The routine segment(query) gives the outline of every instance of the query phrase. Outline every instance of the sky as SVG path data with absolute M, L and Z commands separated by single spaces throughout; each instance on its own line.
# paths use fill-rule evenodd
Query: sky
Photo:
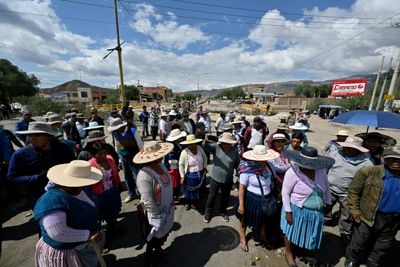
M 292 80 L 324 80 L 377 72 L 380 61 L 385 56 L 384 70 L 388 68 L 391 56 L 395 60 L 400 50 L 400 1 L 396 0 L 326 0 L 322 1 L 274 0 L 150 0 L 145 2 L 132 0 L 117 0 L 125 84 L 141 84 L 145 86 L 165 85 L 176 91 L 189 91 L 197 89 L 198 82 L 200 89 L 221 88 L 250 83 L 268 83 Z M 116 50 L 103 60 L 109 49 L 117 46 L 114 7 L 114 0 L 0 0 L 0 58 L 7 59 L 27 73 L 34 74 L 40 79 L 42 88 L 52 87 L 73 79 L 80 79 L 93 85 L 116 88 L 119 83 L 118 60 Z

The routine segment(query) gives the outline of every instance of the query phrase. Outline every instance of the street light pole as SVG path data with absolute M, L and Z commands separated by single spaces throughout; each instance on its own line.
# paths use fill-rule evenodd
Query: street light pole
M 125 104 L 125 99 L 126 101 L 125 94 L 124 79 L 123 75 L 122 56 L 122 50 L 120 40 L 119 28 L 118 15 L 117 0 L 114 0 L 114 7 L 116 24 L 117 44 L 116 51 L 117 49 L 118 57 L 119 69 L 120 79 L 121 99 L 121 100 L 124 106 Z
M 396 63 L 394 71 L 390 85 L 388 93 L 388 99 L 386 99 L 384 106 L 384 111 L 391 111 L 393 103 L 395 87 L 400 66 L 400 51 L 396 62 Z

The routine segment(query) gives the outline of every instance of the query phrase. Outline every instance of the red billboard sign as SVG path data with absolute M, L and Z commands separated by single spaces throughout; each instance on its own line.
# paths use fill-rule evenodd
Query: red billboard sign
M 366 89 L 367 79 L 354 79 L 350 80 L 333 80 L 331 95 L 334 96 L 360 96 L 364 95 Z

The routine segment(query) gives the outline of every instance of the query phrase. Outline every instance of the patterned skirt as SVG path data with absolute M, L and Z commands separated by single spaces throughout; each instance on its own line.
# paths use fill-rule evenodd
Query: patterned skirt
M 55 249 L 47 244 L 41 239 L 40 239 L 36 245 L 35 264 L 36 267 L 84 267 L 80 260 L 78 254 L 74 248 L 70 249 L 66 249 L 58 250 L 60 249 Z
M 201 184 L 205 183 L 205 179 L 203 171 L 199 172 L 189 172 L 186 174 L 184 183 L 181 187 L 182 194 L 184 195 L 186 199 L 191 200 L 197 200 L 201 198 L 202 191 L 203 189 Z
M 282 208 L 281 217 L 281 221 L 280 225 L 283 232 L 289 241 L 298 246 L 305 249 L 312 250 L 319 249 L 321 243 L 323 231 L 323 211 L 319 210 L 313 210 L 305 208 L 300 208 L 293 204 L 291 204 L 292 214 L 292 225 L 288 224 L 286 219 L 285 212 L 284 208 Z

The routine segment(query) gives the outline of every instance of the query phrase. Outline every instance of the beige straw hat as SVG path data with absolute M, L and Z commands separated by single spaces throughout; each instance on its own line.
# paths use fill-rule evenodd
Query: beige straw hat
M 175 129 L 171 131 L 169 135 L 166 139 L 166 141 L 171 142 L 175 141 L 181 138 L 186 137 L 187 133 L 184 131 L 181 132 L 179 129 Z
M 55 134 L 53 130 L 52 129 L 50 124 L 46 122 L 35 121 L 29 123 L 28 130 L 22 131 L 17 131 L 14 133 L 19 134 L 27 134 L 25 135 L 32 134 L 46 134 L 54 136 Z
M 363 144 L 363 139 L 359 137 L 353 136 L 348 136 L 345 141 L 346 142 L 338 142 L 339 145 L 343 147 L 347 147 L 356 149 L 360 151 L 361 152 L 365 153 L 369 151 L 370 150 L 362 146 Z
M 110 126 L 108 127 L 108 131 L 111 132 L 112 132 L 118 129 L 127 125 L 127 122 L 123 122 L 120 118 L 113 118 L 110 122 Z
M 186 138 L 186 140 L 182 142 L 180 142 L 180 144 L 185 145 L 193 144 L 198 143 L 204 141 L 201 139 L 197 139 L 196 140 L 195 135 L 191 134 L 192 135 L 187 135 Z
M 349 134 L 347 130 L 344 130 L 343 129 L 339 130 L 336 134 L 335 132 L 333 135 L 340 136 L 349 136 Z
M 233 130 L 234 128 L 232 124 L 233 123 L 225 123 L 222 128 L 223 128 L 224 132 L 225 131 Z
M 90 132 L 89 132 L 88 136 L 84 139 L 82 140 L 87 143 L 101 140 L 105 140 L 106 138 L 105 133 L 99 130 L 95 130 Z
M 146 142 L 143 148 L 143 151 L 137 153 L 133 159 L 133 162 L 137 164 L 142 164 L 151 162 L 161 158 L 171 152 L 174 146 L 172 143 L 160 143 L 157 141 L 151 141 L 147 143 Z
M 232 144 L 236 144 L 237 142 L 237 141 L 234 136 L 230 133 L 224 132 L 226 133 L 223 133 L 219 136 L 218 141 L 218 142 L 223 143 Z
M 47 175 L 48 179 L 53 182 L 59 185 L 67 187 L 83 187 L 91 185 L 96 183 L 100 181 L 103 177 L 102 172 L 98 169 L 91 166 L 87 161 L 79 160 L 74 160 L 67 164 L 63 164 L 57 165 L 49 169 Z
M 277 156 L 277 154 L 272 152 L 272 151 L 267 149 L 266 146 L 262 145 L 257 145 L 253 147 L 253 150 L 248 151 L 243 154 L 243 158 L 253 161 L 265 161 L 275 159 Z
M 50 115 L 47 117 L 48 121 L 49 124 L 52 125 L 60 123 L 62 123 L 63 120 L 60 115 L 56 114 L 52 114 L 54 115 Z

